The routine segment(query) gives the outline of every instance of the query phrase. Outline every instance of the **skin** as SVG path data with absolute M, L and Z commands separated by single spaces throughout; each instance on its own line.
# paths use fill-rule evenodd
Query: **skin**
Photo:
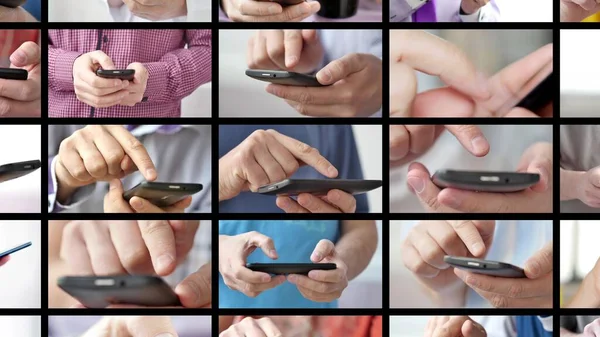
M 251 232 L 233 236 L 219 235 L 219 271 L 223 277 L 225 284 L 231 289 L 239 291 L 250 297 L 255 297 L 267 290 L 275 287 L 286 281 L 296 285 L 303 296 L 310 300 L 318 302 L 329 302 L 340 297 L 348 282 L 362 272 L 368 264 L 374 253 L 377 246 L 377 235 L 374 221 L 343 221 L 342 226 L 342 235 L 339 241 L 335 244 L 328 240 L 321 240 L 316 246 L 311 254 L 310 258 L 313 263 L 336 263 L 337 269 L 328 271 L 312 271 L 306 276 L 302 275 L 272 276 L 266 273 L 252 271 L 246 267 L 247 258 L 255 249 L 260 248 L 266 256 L 274 260 L 279 257 L 272 239 L 258 232 Z
M 579 334 L 567 330 L 561 327 L 560 330 L 560 336 L 563 337 L 593 337 L 600 336 L 600 319 L 596 319 L 584 327 L 583 332 Z
M 552 45 L 548 45 L 508 66 L 493 76 L 488 78 L 478 71 L 463 51 L 449 42 L 423 31 L 413 30 L 391 30 L 389 40 L 394 42 L 390 48 L 390 117 L 544 117 L 552 116 L 551 104 L 540 111 L 531 112 L 521 108 L 515 108 L 504 106 L 508 102 L 514 100 L 513 96 L 538 73 L 550 65 L 553 58 Z M 431 90 L 417 94 L 417 84 L 416 71 L 439 77 L 448 87 Z
M 472 14 L 476 12 L 481 8 L 486 5 L 491 1 L 489 0 L 462 0 L 461 3 L 461 9 L 467 14 Z
M 142 63 L 136 63 L 138 62 L 129 64 L 126 69 L 131 69 L 135 70 L 135 73 L 133 81 L 129 82 L 127 89 L 129 93 L 119 104 L 129 106 L 134 106 L 142 101 L 144 94 L 146 90 L 147 84 L 149 77 L 148 71 Z
M 600 5 L 594 0 L 560 0 L 560 18 L 561 22 L 579 22 L 587 17 L 592 15 L 600 11 Z
M 39 45 L 33 42 L 25 42 L 10 56 L 11 68 L 16 68 L 23 69 L 28 71 L 28 79 L 25 81 L 16 80 L 0 79 L 0 117 L 39 117 L 41 114 L 41 49 Z
M 73 275 L 152 274 L 166 276 L 172 273 L 178 265 L 184 261 L 192 248 L 194 237 L 200 222 L 176 220 L 172 221 L 156 220 L 124 221 L 84 221 L 53 221 L 49 223 L 49 264 L 53 270 L 49 273 L 49 305 L 53 307 L 82 307 L 78 302 L 56 287 L 56 280 L 62 276 Z M 206 264 L 197 271 L 188 276 L 174 289 L 184 307 L 201 307 L 211 304 L 211 264 Z
M 187 15 L 187 5 L 186 0 L 122 0 L 123 2 L 134 15 L 153 21 L 166 20 Z
M 235 22 L 298 22 L 303 20 L 316 13 L 320 10 L 320 5 L 317 1 L 303 2 L 299 4 L 282 7 L 279 3 L 267 1 L 243 0 L 222 0 L 221 3 L 222 8 L 229 18 Z
M 600 307 L 600 259 L 599 259 L 592 270 L 586 275 L 576 293 L 566 306 L 568 308 L 596 308 Z
M 587 205 L 596 208 L 600 207 L 600 169 L 598 166 L 587 171 L 576 171 L 560 168 L 560 200 L 572 200 L 576 199 L 581 201 Z
M 437 316 L 430 319 L 425 329 L 424 337 L 486 337 L 488 332 L 479 324 L 467 316 Z
M 39 22 L 34 17 L 21 7 L 12 8 L 0 6 L 0 22 Z
M 178 335 L 172 324 L 170 317 L 166 316 L 104 316 L 101 320 L 84 333 L 83 337 L 147 337 L 151 336 L 170 337 L 177 337 Z
M 241 321 L 235 324 L 231 324 L 233 320 L 233 317 L 225 317 L 229 322 L 228 328 L 221 332 L 220 331 L 219 337 L 243 337 L 247 336 L 260 337 L 280 337 L 283 335 L 270 318 L 266 317 L 260 318 L 258 319 L 250 317 L 246 317 Z M 225 323 L 225 320 L 221 320 L 222 316 L 220 318 L 220 326 Z

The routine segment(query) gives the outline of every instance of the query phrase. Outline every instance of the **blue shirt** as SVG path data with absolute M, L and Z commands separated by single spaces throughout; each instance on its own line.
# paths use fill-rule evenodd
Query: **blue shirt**
M 295 220 L 287 221 L 271 220 L 267 221 L 259 220 L 220 220 L 219 225 L 219 235 L 227 235 L 231 236 L 256 231 L 271 238 L 274 242 L 275 248 L 279 256 L 278 260 L 272 260 L 258 248 L 250 254 L 247 260 L 248 263 L 311 263 L 310 257 L 320 239 L 327 239 L 336 243 L 340 236 L 340 222 L 336 220 Z M 304 298 L 295 285 L 286 281 L 282 284 L 274 288 L 265 291 L 254 298 L 249 297 L 238 291 L 229 289 L 224 283 L 222 276 L 219 273 L 219 308 L 337 308 L 337 301 L 325 303 L 321 302 L 314 302 Z
M 339 173 L 338 178 L 347 179 L 363 179 L 363 174 L 351 125 L 220 125 L 219 130 L 219 159 L 245 140 L 250 134 L 259 129 L 273 129 L 283 134 L 314 147 L 337 168 Z M 219 212 L 224 213 L 284 213 L 275 205 L 276 196 L 263 195 L 249 192 L 242 192 L 241 194 L 231 199 L 219 203 Z M 302 166 L 291 178 L 296 179 L 321 179 L 326 178 L 310 166 Z M 369 213 L 369 208 L 366 194 L 355 195 L 357 204 L 356 213 Z
M 21 6 L 26 10 L 39 21 L 41 21 L 41 4 L 40 0 L 29 0 L 24 4 Z
M 538 316 L 515 316 L 516 323 L 517 337 L 552 337 L 552 331 L 546 331 L 543 326 Z

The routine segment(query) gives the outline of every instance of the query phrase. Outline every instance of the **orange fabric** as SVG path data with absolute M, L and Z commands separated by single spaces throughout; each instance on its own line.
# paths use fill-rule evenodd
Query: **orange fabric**
M 38 43 L 40 38 L 40 32 L 37 30 L 20 30 L 0 29 L 0 65 L 5 67 L 10 64 L 9 58 L 12 53 L 20 46 L 25 42 L 30 41 Z

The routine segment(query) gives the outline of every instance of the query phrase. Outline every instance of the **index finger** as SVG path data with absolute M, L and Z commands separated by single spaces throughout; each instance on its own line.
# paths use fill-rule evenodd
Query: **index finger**
M 17 67 L 24 67 L 24 66 L 37 64 L 41 62 L 41 49 L 39 45 L 31 41 L 27 41 L 20 46 L 11 54 L 10 59 L 11 64 Z
M 338 268 L 331 270 L 311 270 L 307 276 L 311 279 L 322 282 L 332 283 L 336 283 L 342 281 L 344 276 L 344 271 Z
M 462 50 L 451 43 L 427 32 L 418 30 L 390 30 L 390 41 L 394 41 L 390 45 L 390 62 L 404 62 L 416 70 L 439 77 L 444 83 L 469 96 L 481 99 L 489 99 L 490 93 L 487 81 L 483 75 L 477 71 L 475 67 Z
M 445 125 L 446 129 L 453 134 L 465 149 L 474 155 L 480 157 L 485 155 L 489 152 L 490 146 L 482 131 L 477 126 L 473 125 Z
M 131 316 L 126 318 L 127 322 L 127 331 L 133 336 L 168 336 L 177 337 L 178 335 L 172 324 L 170 316 Z
M 534 279 L 552 272 L 553 268 L 553 242 L 551 241 L 538 251 L 531 257 L 526 261 L 524 269 L 526 274 L 528 278 L 532 278 Z
M 469 251 L 473 256 L 481 256 L 485 251 L 485 245 L 480 233 L 473 221 L 469 220 L 464 220 L 460 221 L 449 221 L 452 227 L 463 242 Z
M 154 268 L 157 274 L 162 275 L 167 275 L 175 269 L 175 258 L 176 254 L 175 249 L 175 236 L 173 230 L 167 220 L 140 220 L 138 223 L 142 237 L 150 254 Z
M 453 316 L 455 317 L 450 317 L 450 319 L 442 325 L 437 327 L 434 331 L 433 337 L 455 337 L 461 335 L 461 330 L 463 323 L 468 319 L 464 316 Z
M 312 167 L 322 174 L 330 178 L 335 178 L 338 174 L 338 170 L 324 157 L 320 154 L 318 150 L 304 143 L 285 135 L 281 134 L 274 130 L 268 130 L 268 132 L 297 158 L 307 165 Z
M 286 67 L 291 68 L 298 64 L 299 60 L 302 50 L 303 44 L 303 40 L 301 30 L 284 30 L 284 39 L 285 59 L 285 63 Z
M 119 142 L 125 152 L 131 159 L 147 181 L 154 181 L 157 177 L 156 169 L 154 164 L 143 144 L 128 131 L 124 127 L 117 125 L 107 125 L 106 128 L 109 133 Z

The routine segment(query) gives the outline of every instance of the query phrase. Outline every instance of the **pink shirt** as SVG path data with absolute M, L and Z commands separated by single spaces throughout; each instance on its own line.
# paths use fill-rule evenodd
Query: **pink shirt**
M 49 29 L 48 34 L 49 41 L 48 62 L 48 72 L 49 96 L 48 111 L 49 117 L 90 117 L 113 118 L 152 117 L 181 117 L 181 100 L 190 94 L 200 85 L 211 81 L 211 30 L 127 29 L 102 29 L 98 30 L 82 29 Z M 81 55 L 96 50 L 101 50 L 112 59 L 117 69 L 124 68 L 134 62 L 141 62 L 150 73 L 144 98 L 141 102 L 132 107 L 118 105 L 106 108 L 96 109 L 79 101 L 75 96 L 72 71 L 74 60 Z

